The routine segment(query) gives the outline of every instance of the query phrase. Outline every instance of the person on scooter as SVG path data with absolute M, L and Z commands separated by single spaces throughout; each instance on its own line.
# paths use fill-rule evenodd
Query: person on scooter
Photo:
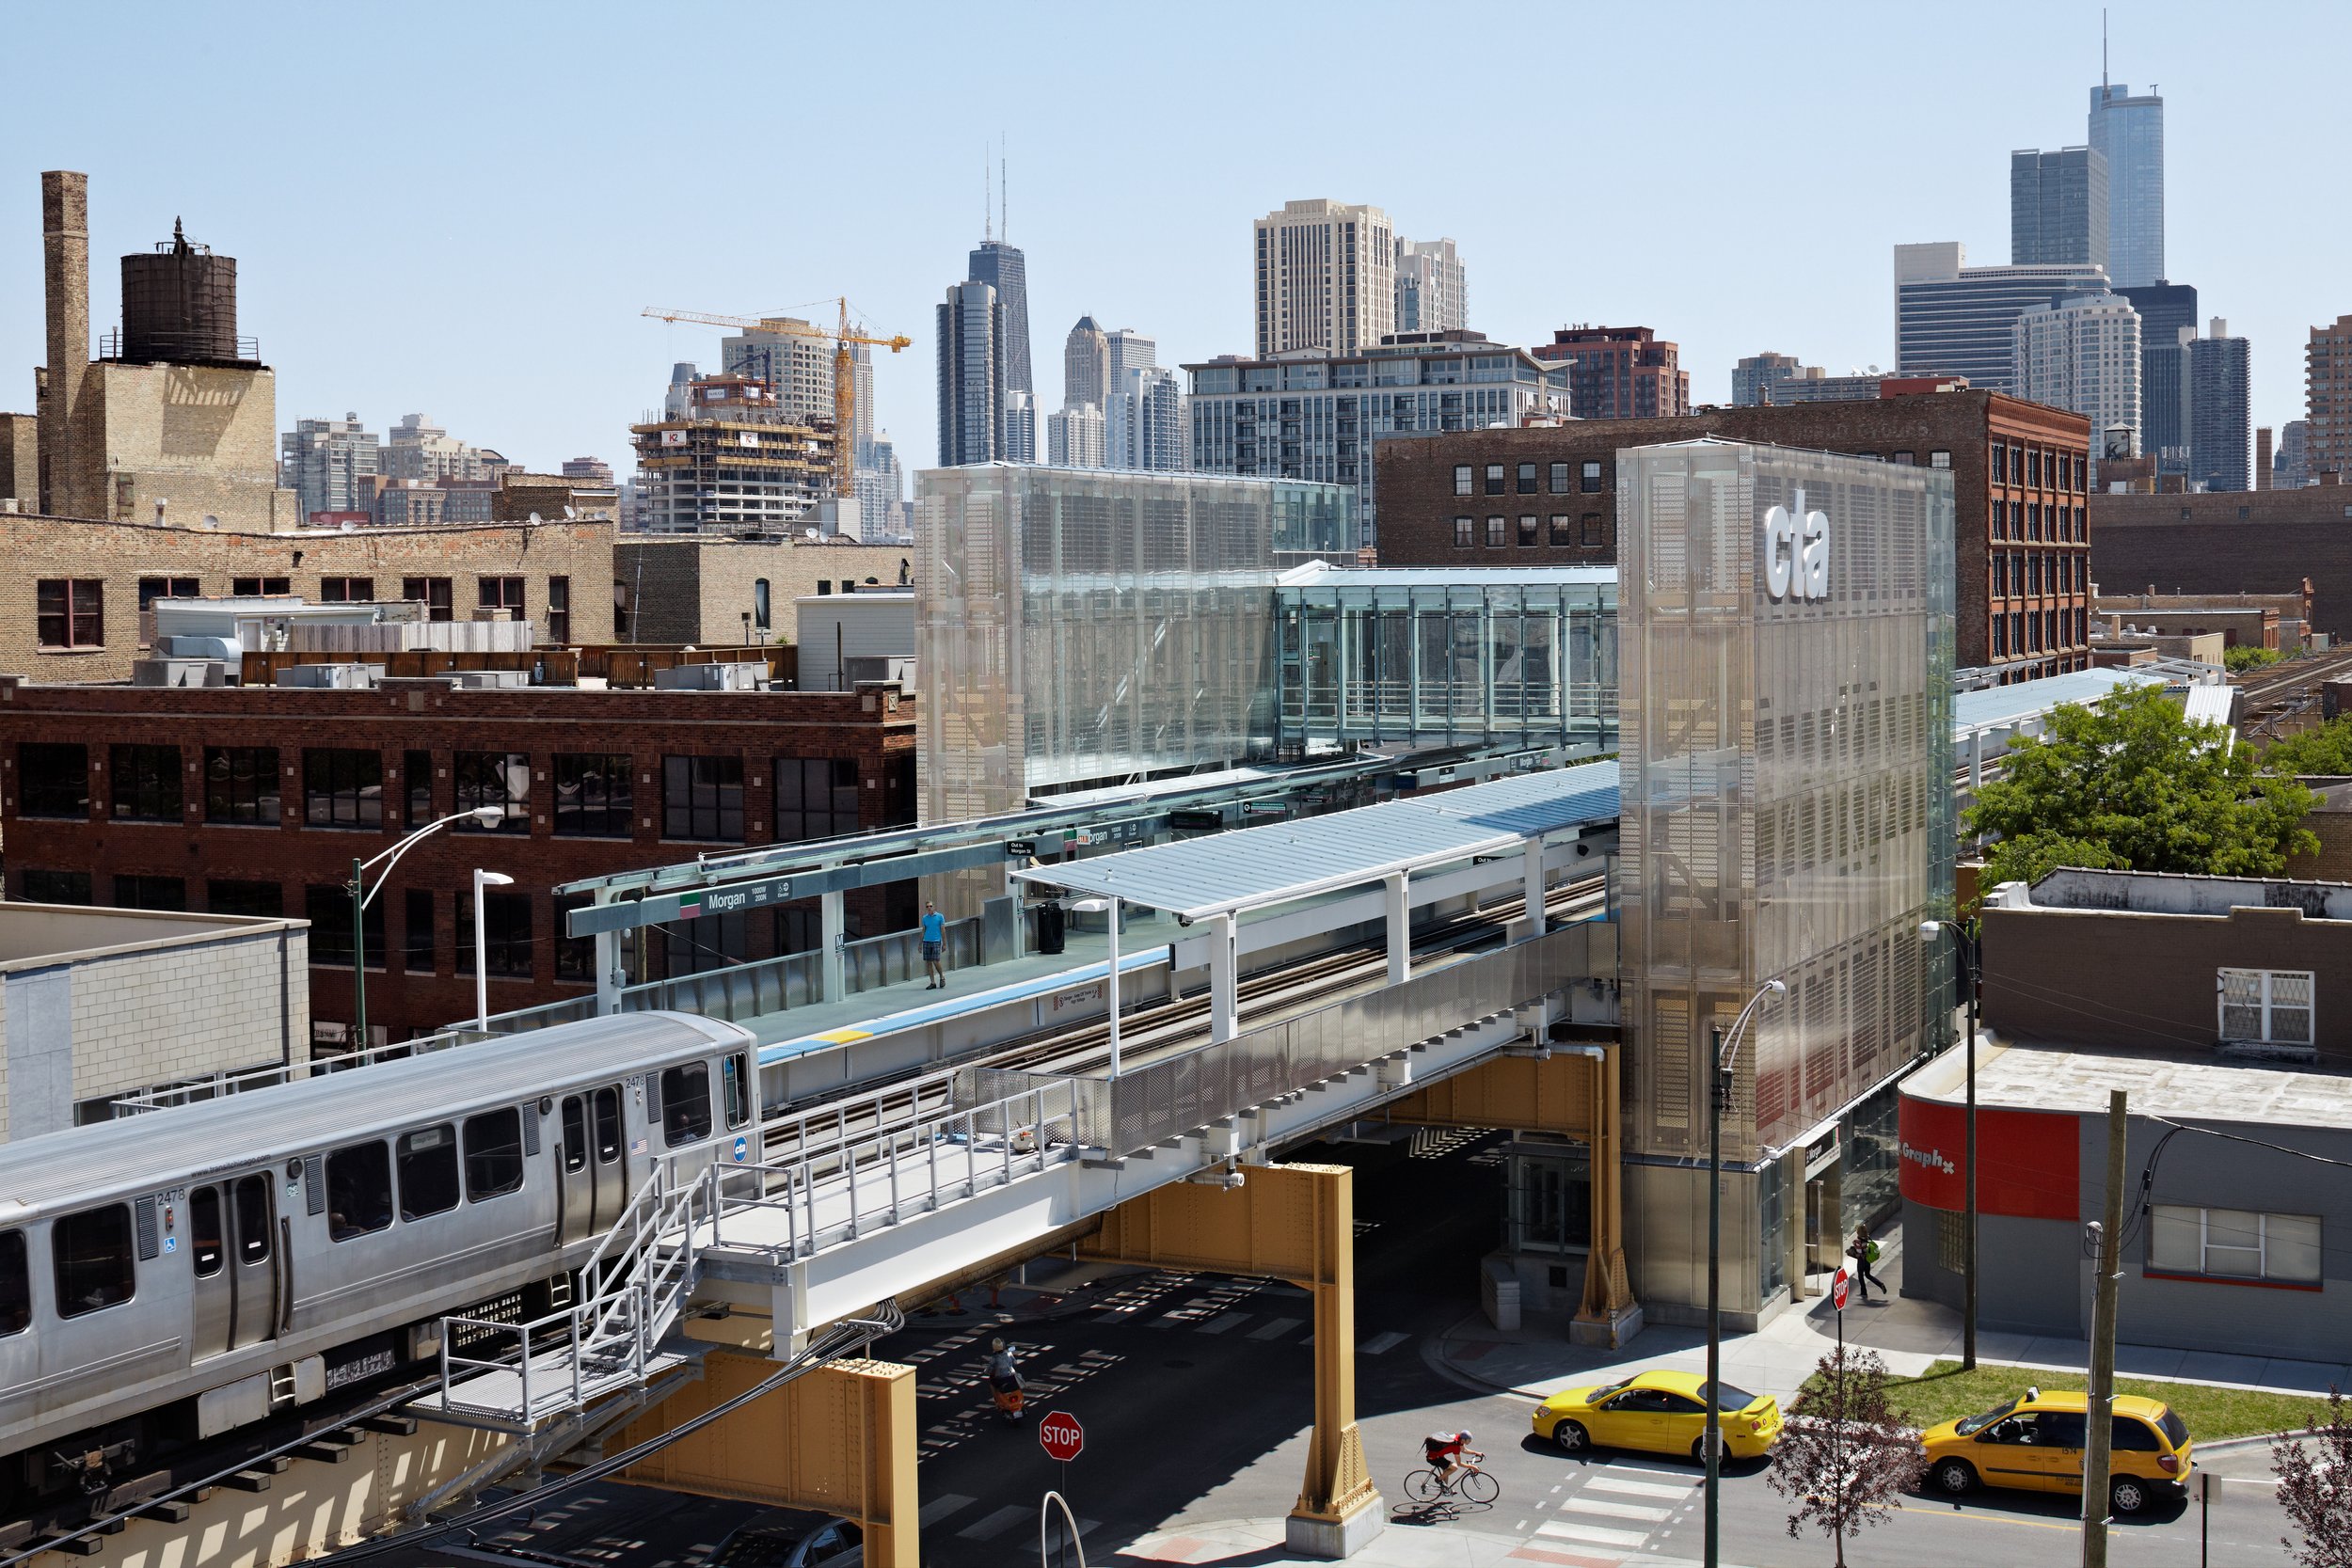
M 1009 1415 L 1020 1413 L 1023 1402 L 1022 1393 L 1023 1386 L 1014 1351 L 1002 1338 L 992 1338 L 990 1354 L 985 1364 L 986 1375 L 993 1390 L 997 1408 Z

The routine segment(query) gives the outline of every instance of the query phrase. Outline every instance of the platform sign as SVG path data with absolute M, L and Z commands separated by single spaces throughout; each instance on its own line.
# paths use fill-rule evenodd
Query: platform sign
M 1005 847 L 1007 856 L 1013 859 L 1034 859 L 1037 853 L 1037 843 L 1032 840 L 1014 839 L 1007 841 Z
M 1084 1430 L 1076 1418 L 1065 1412 L 1055 1412 L 1041 1421 L 1038 1430 L 1040 1442 L 1048 1456 L 1065 1464 L 1077 1456 L 1084 1447 Z
M 1841 1267 L 1834 1276 L 1831 1289 L 1831 1300 L 1834 1309 L 1841 1313 L 1848 1306 L 1852 1280 L 1850 1271 Z

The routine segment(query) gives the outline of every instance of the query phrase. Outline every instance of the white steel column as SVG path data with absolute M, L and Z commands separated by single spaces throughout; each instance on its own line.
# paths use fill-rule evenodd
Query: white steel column
M 1540 837 L 1532 836 L 1526 840 L 1523 877 L 1525 908 L 1523 913 L 1529 938 L 1541 937 L 1548 927 L 1545 910 L 1544 845 Z
M 594 934 L 594 958 L 596 977 L 596 1010 L 599 1015 L 614 1014 L 620 1010 L 619 993 L 622 987 L 620 936 L 618 931 L 603 930 Z
M 1410 977 L 1410 918 L 1407 874 L 1400 871 L 1384 878 L 1384 900 L 1387 943 L 1387 982 L 1391 985 L 1402 984 Z
M 1217 1044 L 1232 1039 L 1237 1031 L 1236 938 L 1236 918 L 1232 912 L 1210 917 L 1210 992 L 1212 1041 Z
M 822 994 L 825 1001 L 839 1001 L 846 993 L 844 942 L 846 935 L 845 895 L 837 890 L 820 895 L 820 949 L 822 957 Z
M 1107 898 L 1108 973 L 1107 977 L 1107 1010 L 1108 1076 L 1115 1079 L 1120 1074 L 1120 900 L 1115 896 Z

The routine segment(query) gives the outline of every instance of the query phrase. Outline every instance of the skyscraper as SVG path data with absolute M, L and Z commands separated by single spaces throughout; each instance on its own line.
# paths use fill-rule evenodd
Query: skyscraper
M 2287 421 L 2280 429 L 2274 462 L 2271 483 L 2273 489 L 2301 489 L 2308 482 L 2308 423 L 2304 420 Z
M 989 284 L 996 291 L 1004 321 L 1003 334 L 1006 390 L 1034 393 L 1026 302 L 1025 253 L 1000 238 L 991 238 L 970 253 L 967 279 Z
M 1096 403 L 1076 403 L 1048 416 L 1048 463 L 1054 467 L 1105 467 L 1105 435 L 1104 408 Z
M 366 512 L 372 510 L 373 481 L 378 471 L 379 437 L 365 429 L 355 411 L 342 420 L 299 419 L 294 431 L 282 434 L 279 485 L 296 492 L 299 516 L 307 522 L 320 512 Z
M 1781 402 L 1775 393 L 1778 388 L 1805 372 L 1806 368 L 1793 356 L 1770 351 L 1743 357 L 1736 363 L 1732 382 L 1732 406 L 1756 406 Z
M 939 464 L 941 467 L 1004 460 L 1007 450 L 1005 435 L 1006 391 L 1002 307 L 994 288 L 984 282 L 969 280 L 950 286 L 937 314 Z
M 2018 396 L 2089 417 L 2094 476 L 2098 458 L 2121 445 L 2121 455 L 2137 455 L 2140 415 L 2141 325 L 2137 312 L 2121 296 L 2105 292 L 2074 296 L 2057 303 L 2032 306 L 2021 313 L 2014 329 L 2013 375 Z
M 2088 145 L 2105 157 L 2107 167 L 2107 266 L 2117 286 L 2135 287 L 2158 281 L 2165 276 L 2165 234 L 2163 100 L 2153 91 L 2135 98 L 2127 86 L 2103 84 L 2090 89 Z
M 2184 340 L 2195 338 L 2198 304 L 2195 287 L 2158 281 L 2116 289 L 2141 316 L 2141 386 L 2140 454 L 2155 458 L 2159 472 L 2186 473 L 2188 466 L 2189 424 L 2187 354 Z
M 2105 270 L 2090 263 L 1967 267 L 1963 243 L 1901 244 L 1894 247 L 1898 372 L 1903 376 L 1964 375 L 1973 388 L 2014 392 L 2013 330 L 2017 318 L 2028 307 L 2106 288 Z
M 1063 407 L 1067 408 L 1088 404 L 1101 408 L 1105 394 L 1107 348 L 1104 332 L 1089 314 L 1080 318 L 1065 339 Z
M 773 405 L 790 414 L 831 420 L 834 416 L 834 346 L 827 335 L 800 318 L 767 318 L 801 331 L 755 331 L 727 336 L 721 341 L 723 372 L 765 382 Z
M 1001 460 L 1023 464 L 1035 463 L 1037 456 L 1038 418 L 1034 396 L 1028 392 L 1008 389 L 1005 395 L 1005 438 Z
M 2214 317 L 2207 335 L 2189 343 L 2190 400 L 2190 479 L 2210 491 L 2244 491 L 2250 488 L 2249 449 L 2250 435 L 2249 377 L 2250 346 L 2246 339 L 2229 336 L 2226 320 Z
M 1124 373 L 1130 371 L 1149 371 L 1156 367 L 1156 341 L 1129 327 L 1105 333 L 1105 390 L 1118 390 Z
M 1689 373 L 1678 369 L 1678 344 L 1657 339 L 1654 330 L 1645 326 L 1593 327 L 1583 325 L 1556 330 L 1554 341 L 1530 350 L 1538 360 L 1565 362 L 1571 366 L 1571 411 L 1579 419 L 1636 419 L 1681 416 L 1690 412 Z
M 1394 329 L 1399 332 L 1445 330 L 1467 326 L 1466 272 L 1452 238 L 1422 242 L 1400 238 L 1396 242 Z
M 1320 348 L 1329 354 L 1345 356 L 1374 346 L 1395 329 L 1395 241 L 1389 216 L 1378 207 L 1314 199 L 1290 201 L 1280 210 L 1254 221 L 1253 237 L 1257 354 L 1263 357 L 1297 348 Z
M 2307 415 L 2304 450 L 2307 474 L 2314 478 L 2330 474 L 2352 475 L 2352 315 L 2343 315 L 2330 325 L 2312 327 L 2307 347 Z
M 2109 214 L 2108 168 L 2104 154 L 2086 146 L 2049 151 L 2023 150 L 2011 152 L 2011 265 L 2105 265 L 2107 258 Z

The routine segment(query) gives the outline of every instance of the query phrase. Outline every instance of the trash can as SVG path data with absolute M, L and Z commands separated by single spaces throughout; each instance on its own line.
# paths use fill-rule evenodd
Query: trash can
M 1039 952 L 1047 955 L 1061 955 L 1065 948 L 1065 912 L 1059 902 L 1046 901 L 1037 907 L 1037 943 Z

